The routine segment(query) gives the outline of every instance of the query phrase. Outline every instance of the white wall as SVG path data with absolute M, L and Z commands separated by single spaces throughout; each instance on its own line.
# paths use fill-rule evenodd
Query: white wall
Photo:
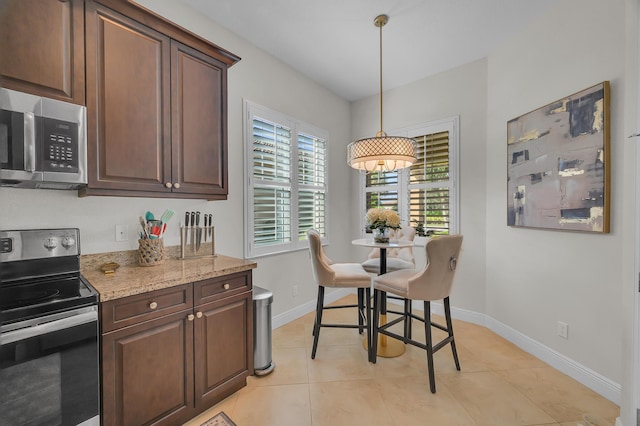
M 625 80 L 625 0 L 562 0 L 541 19 L 488 57 L 487 156 L 487 169 L 486 313 L 493 318 L 617 383 L 621 380 L 621 338 L 623 283 L 623 238 L 625 231 L 623 217 L 624 146 L 626 139 L 623 131 Z M 603 81 L 611 81 L 611 234 L 576 233 L 506 227 L 506 122 L 520 115 Z M 565 340 L 556 335 L 557 320 L 569 323 L 569 339 Z
M 329 204 L 333 238 L 327 252 L 337 258 L 349 258 L 351 245 L 348 236 L 348 220 L 340 220 L 344 215 L 344 206 L 350 203 L 349 187 L 341 183 L 349 180 L 349 171 L 344 158 L 345 146 L 350 137 L 350 118 L 349 103 L 243 40 L 203 17 L 188 7 L 169 0 L 147 0 L 139 2 L 187 29 L 240 56 L 242 60 L 228 70 L 229 180 L 229 195 L 226 201 L 181 200 L 113 197 L 96 197 L 78 198 L 75 191 L 0 189 L 0 229 L 12 229 L 73 226 L 80 228 L 83 254 L 137 249 L 138 216 L 149 210 L 159 216 L 165 208 L 171 208 L 179 215 L 169 224 L 166 245 L 179 245 L 178 221 L 184 217 L 184 211 L 198 210 L 213 213 L 218 253 L 243 258 L 243 165 L 242 102 L 245 98 L 330 131 L 330 163 L 333 167 L 329 179 L 330 193 Z M 254 272 L 254 284 L 274 291 L 273 314 L 277 315 L 315 298 L 317 288 L 312 283 L 307 250 L 289 254 L 255 259 L 259 266 Z M 115 224 L 129 224 L 129 242 L 115 243 Z M 294 300 L 291 287 L 299 284 L 300 294 Z
M 485 289 L 484 274 L 486 261 L 485 256 L 485 192 L 486 96 L 487 60 L 480 60 L 384 93 L 383 128 L 391 136 L 393 129 L 426 123 L 454 116 L 460 117 L 460 231 L 464 236 L 463 250 L 451 300 L 452 306 L 476 312 L 485 312 Z M 374 136 L 379 129 L 379 98 L 377 95 L 352 103 L 352 139 L 357 139 L 368 136 Z M 358 219 L 366 212 L 358 212 L 354 215 L 352 228 L 358 229 Z M 358 176 L 354 175 L 352 182 L 354 194 L 358 189 Z M 419 263 L 419 255 L 425 256 L 423 249 L 415 249 L 415 255 Z

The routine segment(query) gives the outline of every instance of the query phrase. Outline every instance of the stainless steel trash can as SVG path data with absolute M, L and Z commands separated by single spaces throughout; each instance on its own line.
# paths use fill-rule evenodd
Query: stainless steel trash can
M 253 286 L 253 298 L 254 320 L 253 334 L 254 340 L 254 374 L 260 376 L 268 374 L 275 368 L 272 358 L 272 334 L 271 305 L 273 301 L 273 293 L 266 289 L 257 286 Z

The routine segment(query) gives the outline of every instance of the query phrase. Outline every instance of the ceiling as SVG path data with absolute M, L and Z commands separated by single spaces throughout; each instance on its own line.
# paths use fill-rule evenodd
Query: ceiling
M 377 15 L 387 14 L 390 20 L 383 28 L 383 90 L 394 88 L 484 57 L 538 18 L 559 0 L 256 0 L 181 0 L 217 23 L 262 49 L 342 97 L 351 101 L 379 93 L 379 29 L 372 23 Z

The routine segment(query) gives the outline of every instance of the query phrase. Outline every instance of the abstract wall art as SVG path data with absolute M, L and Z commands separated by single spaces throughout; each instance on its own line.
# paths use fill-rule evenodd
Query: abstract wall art
M 606 81 L 508 121 L 507 126 L 507 222 L 508 226 L 609 233 L 609 194 L 610 190 L 609 175 L 609 126 L 610 83 Z

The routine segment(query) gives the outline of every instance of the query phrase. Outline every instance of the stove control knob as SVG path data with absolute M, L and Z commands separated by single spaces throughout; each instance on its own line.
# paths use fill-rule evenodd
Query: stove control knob
M 62 246 L 68 249 L 69 248 L 73 247 L 76 243 L 75 239 L 73 237 L 69 236 L 65 237 L 64 237 L 62 241 Z
M 58 244 L 57 238 L 50 237 L 44 240 L 44 247 L 50 250 L 52 250 L 56 248 Z

